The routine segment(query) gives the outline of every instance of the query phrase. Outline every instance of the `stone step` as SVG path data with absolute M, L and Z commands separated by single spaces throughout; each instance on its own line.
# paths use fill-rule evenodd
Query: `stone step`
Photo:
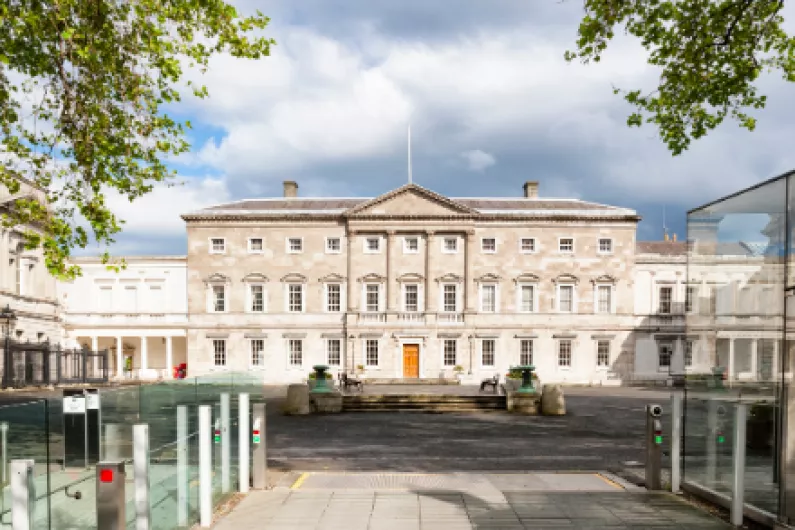
M 363 381 L 365 385 L 460 385 L 460 381 L 456 379 L 424 378 L 364 378 Z
M 405 412 L 424 413 L 448 413 L 487 412 L 498 412 L 505 411 L 504 407 L 497 408 L 497 407 L 488 408 L 456 407 L 443 406 L 431 407 L 426 406 L 421 408 L 392 407 L 386 408 L 352 407 L 354 408 L 343 407 L 344 412 L 396 412 L 401 413 Z
M 343 396 L 343 410 L 360 412 L 371 411 L 417 411 L 452 412 L 473 411 L 506 410 L 506 397 L 498 395 L 472 396 L 446 395 L 392 395 L 366 396 Z
M 357 403 L 436 403 L 486 403 L 505 404 L 506 400 L 506 396 L 497 395 L 493 396 L 464 396 L 416 395 L 398 395 L 366 396 L 343 396 L 343 402 L 352 404 Z

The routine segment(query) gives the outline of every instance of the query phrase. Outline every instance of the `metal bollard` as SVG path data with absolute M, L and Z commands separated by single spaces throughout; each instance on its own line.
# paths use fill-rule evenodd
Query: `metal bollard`
M 682 392 L 674 391 L 671 396 L 671 413 L 672 421 L 671 444 L 671 490 L 674 494 L 679 492 L 681 483 L 681 449 L 682 427 L 682 401 L 683 397 Z
M 645 481 L 647 490 L 657 491 L 662 489 L 661 472 L 662 455 L 661 446 L 663 437 L 661 419 L 663 409 L 660 405 L 654 404 L 646 406 L 646 471 Z
M 253 456 L 252 462 L 253 472 L 253 489 L 265 489 L 267 486 L 267 466 L 266 443 L 266 405 L 263 403 L 257 403 L 253 405 L 253 423 L 252 434 Z
M 222 393 L 220 397 L 220 415 L 221 437 L 220 441 L 221 445 L 221 487 L 222 493 L 227 493 L 231 491 L 230 468 L 231 463 L 230 452 L 230 393 Z
M 133 428 L 133 458 L 135 497 L 136 523 L 136 530 L 149 530 L 150 526 L 149 475 L 149 430 L 147 424 L 136 424 Z
M 737 403 L 735 411 L 735 416 L 733 454 L 733 478 L 732 497 L 730 519 L 732 524 L 739 527 L 743 524 L 744 501 L 744 489 L 746 445 L 747 418 L 748 406 L 744 403 Z
M 210 527 L 212 523 L 212 515 L 213 511 L 212 496 L 212 407 L 208 405 L 201 405 L 199 408 L 199 501 L 200 523 L 200 527 Z
M 239 419 L 238 423 L 239 427 L 238 439 L 239 443 L 239 491 L 246 494 L 249 490 L 250 470 L 250 462 L 249 457 L 250 453 L 249 422 L 250 407 L 249 406 L 249 393 L 240 393 L 238 407 Z
M 126 511 L 125 484 L 126 478 L 125 465 L 123 461 L 112 462 L 104 461 L 97 464 L 96 469 L 96 498 L 97 530 L 126 530 Z
M 10 467 L 11 511 L 11 526 L 12 530 L 32 530 L 34 527 L 34 509 L 36 496 L 33 478 L 33 473 L 34 461 L 27 459 L 11 460 Z
M 713 488 L 717 481 L 717 469 L 718 447 L 725 442 L 725 435 L 724 428 L 726 409 L 724 405 L 718 400 L 709 400 L 708 405 L 707 428 L 706 453 L 706 474 L 705 481 L 707 487 Z
M 184 527 L 188 526 L 188 494 L 189 490 L 188 473 L 188 446 L 189 448 L 187 408 L 184 404 L 177 406 L 177 523 L 179 527 Z
M 122 432 L 122 425 L 115 423 L 108 423 L 103 424 L 104 430 L 104 437 L 102 447 L 102 460 L 107 461 L 118 461 L 123 460 L 121 448 Z

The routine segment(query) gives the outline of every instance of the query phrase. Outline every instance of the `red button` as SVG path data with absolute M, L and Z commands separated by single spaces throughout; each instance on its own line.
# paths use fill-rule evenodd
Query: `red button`
M 102 469 L 100 472 L 100 481 L 104 483 L 108 483 L 113 481 L 113 470 L 109 469 Z
M 254 430 L 253 433 L 253 435 L 258 436 L 260 435 L 260 431 L 258 430 Z

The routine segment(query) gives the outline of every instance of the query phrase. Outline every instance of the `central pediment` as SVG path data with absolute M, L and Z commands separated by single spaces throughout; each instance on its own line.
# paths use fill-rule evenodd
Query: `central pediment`
M 415 184 L 408 184 L 349 209 L 344 215 L 351 217 L 371 217 L 375 216 L 400 217 L 471 217 L 479 215 L 478 211 Z

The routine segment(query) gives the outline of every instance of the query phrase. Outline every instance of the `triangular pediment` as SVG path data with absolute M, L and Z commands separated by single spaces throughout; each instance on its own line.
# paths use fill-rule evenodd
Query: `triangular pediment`
M 208 284 L 219 284 L 230 283 L 230 278 L 220 273 L 213 273 L 204 279 L 204 282 Z
M 352 208 L 344 214 L 349 217 L 360 217 L 383 216 L 410 217 L 471 217 L 479 215 L 478 211 L 415 184 L 408 184 Z

